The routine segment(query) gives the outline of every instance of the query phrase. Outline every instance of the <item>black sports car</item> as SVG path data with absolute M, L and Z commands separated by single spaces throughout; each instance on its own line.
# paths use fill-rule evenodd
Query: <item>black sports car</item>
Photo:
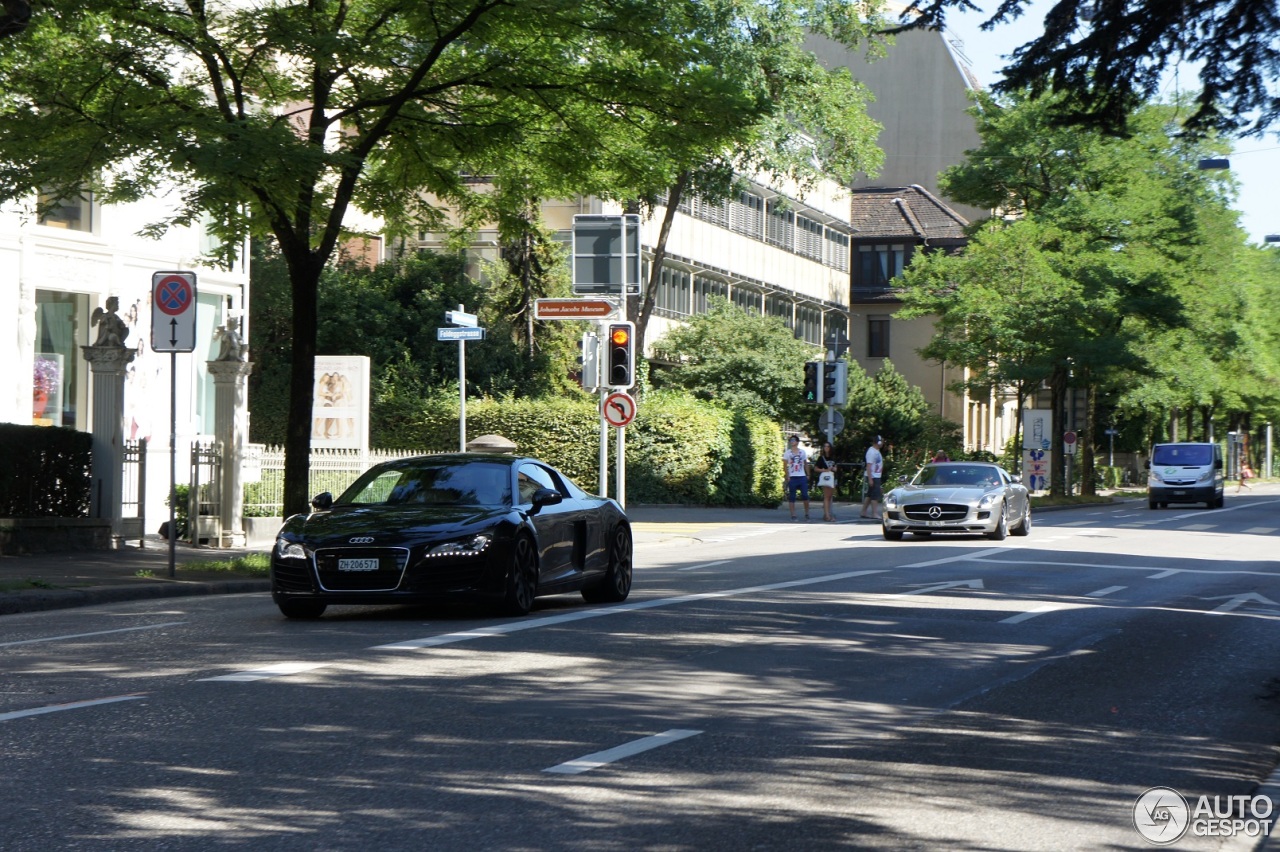
M 506 614 L 522 615 L 530 611 L 535 597 L 578 590 L 588 602 L 618 602 L 627 598 L 632 584 L 633 561 L 632 535 L 627 517 L 616 501 L 587 494 L 554 468 L 535 459 L 496 454 L 465 453 L 423 456 L 382 463 L 368 470 L 336 500 L 326 491 L 312 500 L 313 512 L 285 519 L 271 558 L 272 595 L 281 612 L 289 618 L 317 618 L 332 604 L 361 605 L 431 602 L 448 597 L 476 597 L 494 600 Z

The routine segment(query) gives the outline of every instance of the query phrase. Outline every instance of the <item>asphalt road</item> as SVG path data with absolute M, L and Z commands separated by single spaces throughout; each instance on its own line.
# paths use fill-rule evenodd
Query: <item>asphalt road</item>
M 1151 787 L 1169 787 L 1194 804 L 1200 796 L 1251 796 L 1276 767 L 1280 734 L 1280 495 L 1245 494 L 1221 509 L 1147 510 L 1144 503 L 1039 515 L 1028 538 L 882 540 L 874 523 L 639 523 L 635 589 L 626 604 L 595 608 L 574 595 L 546 599 L 525 619 L 498 619 L 476 608 L 334 608 L 319 622 L 289 622 L 260 594 L 143 601 L 7 616 L 0 621 L 0 791 L 6 804 L 1 849 L 510 850 L 934 849 L 1033 850 L 1152 849 L 1134 827 L 1134 802 Z M 1175 849 L 1251 848 L 1254 843 L 1188 835 Z

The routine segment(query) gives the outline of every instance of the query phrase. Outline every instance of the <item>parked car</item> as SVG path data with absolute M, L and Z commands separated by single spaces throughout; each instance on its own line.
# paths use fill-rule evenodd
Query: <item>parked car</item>
M 1028 535 L 1032 526 L 1029 490 L 1015 477 L 996 464 L 973 462 L 926 463 L 913 479 L 888 493 L 883 501 L 882 522 L 884 539 L 901 540 L 906 531 L 923 538 L 936 533 L 981 533 L 994 540 L 1003 540 L 1007 534 Z
M 1171 503 L 1205 503 L 1206 508 L 1222 508 L 1224 504 L 1224 468 L 1222 450 L 1219 444 L 1203 442 L 1159 443 L 1153 447 L 1151 459 L 1147 464 L 1149 509 L 1155 510 Z
M 289 618 L 317 618 L 331 605 L 424 603 L 450 598 L 479 598 L 494 601 L 505 614 L 528 614 L 537 596 L 577 591 L 589 602 L 617 602 L 627 599 L 632 585 L 633 561 L 632 533 L 627 517 L 615 500 L 589 495 L 553 467 L 535 459 L 497 454 L 464 453 L 416 457 L 382 463 L 371 468 L 336 499 L 326 491 L 312 501 L 313 512 L 288 517 L 280 530 L 271 558 L 272 595 L 281 612 Z

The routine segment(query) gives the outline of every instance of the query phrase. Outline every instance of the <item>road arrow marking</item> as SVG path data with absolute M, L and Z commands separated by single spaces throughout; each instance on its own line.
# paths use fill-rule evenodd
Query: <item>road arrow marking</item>
M 895 594 L 889 597 L 900 597 L 908 595 L 921 595 L 952 588 L 965 587 L 973 589 L 984 589 L 983 582 L 980 578 L 970 580 L 953 581 L 929 586 L 912 591 Z
M 1224 614 L 1233 610 L 1248 602 L 1254 602 L 1273 606 L 1277 606 L 1276 602 L 1256 593 L 1245 593 L 1243 594 L 1203 598 L 1207 600 L 1226 600 L 1228 601 L 1213 610 L 1208 614 Z

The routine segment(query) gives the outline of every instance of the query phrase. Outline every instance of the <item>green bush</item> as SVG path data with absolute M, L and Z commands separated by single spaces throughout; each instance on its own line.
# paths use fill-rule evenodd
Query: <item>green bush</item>
M 711 505 L 777 505 L 782 496 L 782 436 L 779 426 L 760 415 L 731 410 L 678 392 L 651 392 L 641 401 L 635 422 L 626 428 L 627 502 Z M 596 399 L 585 396 L 581 399 L 489 399 L 467 400 L 467 438 L 498 434 L 516 443 L 519 454 L 539 457 L 559 468 L 589 492 L 598 490 L 600 416 Z M 455 450 L 458 446 L 458 400 L 436 397 L 423 406 L 413 423 L 415 445 L 436 450 Z M 614 493 L 614 464 L 616 434 L 609 428 L 607 442 L 610 465 L 609 493 Z
M 68 428 L 9 424 L 0 424 L 0 447 L 6 448 L 0 454 L 0 517 L 15 518 L 58 517 L 67 518 L 88 517 L 90 509 L 92 474 L 92 434 Z

